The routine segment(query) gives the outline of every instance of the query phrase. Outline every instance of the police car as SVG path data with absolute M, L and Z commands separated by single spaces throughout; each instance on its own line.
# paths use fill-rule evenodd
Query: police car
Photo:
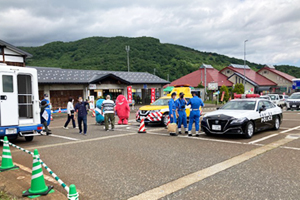
M 282 121 L 282 109 L 268 100 L 256 98 L 257 99 L 252 98 L 250 99 L 235 99 L 230 101 L 216 111 L 208 113 L 203 117 L 201 124 L 201 128 L 207 135 L 216 134 L 238 134 L 243 135 L 247 138 L 251 138 L 255 132 L 262 131 L 267 129 L 271 129 L 278 130 Z

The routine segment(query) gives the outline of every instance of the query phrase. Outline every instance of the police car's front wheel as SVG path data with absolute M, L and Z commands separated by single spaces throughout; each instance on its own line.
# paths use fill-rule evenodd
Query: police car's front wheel
M 245 135 L 244 134 L 245 138 L 249 138 L 248 139 L 252 137 L 254 133 L 254 126 L 252 122 L 250 121 L 249 121 L 246 126 L 244 131 Z
M 274 127 L 273 128 L 274 130 L 278 130 L 280 127 L 280 121 L 278 116 L 275 116 L 274 123 Z

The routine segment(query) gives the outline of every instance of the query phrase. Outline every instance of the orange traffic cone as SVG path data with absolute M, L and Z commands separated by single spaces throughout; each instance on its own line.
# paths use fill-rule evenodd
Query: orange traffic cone
M 50 120 L 53 121 L 53 118 L 51 113 Z
M 61 113 L 61 108 L 59 106 L 59 110 L 58 113 Z
M 95 110 L 92 110 L 92 117 L 93 117 L 97 116 L 95 114 Z
M 143 118 L 140 123 L 140 127 L 139 128 L 138 133 L 146 133 L 145 125 L 144 120 Z

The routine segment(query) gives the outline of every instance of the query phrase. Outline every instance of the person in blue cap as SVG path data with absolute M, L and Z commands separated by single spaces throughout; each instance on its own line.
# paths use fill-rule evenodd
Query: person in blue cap
M 187 105 L 187 102 L 185 98 L 184 99 L 184 94 L 182 91 L 179 95 L 179 97 L 175 102 L 176 108 L 179 115 L 178 120 L 178 134 L 181 134 L 181 127 L 183 123 L 185 130 L 186 135 L 188 132 L 187 123 L 187 119 L 185 106 Z
M 176 123 L 176 107 L 175 102 L 176 94 L 174 91 L 171 95 L 171 98 L 168 103 L 169 109 L 170 124 L 171 123 Z M 173 136 L 177 136 L 177 134 L 175 133 L 171 133 L 170 131 L 170 135 Z
M 187 105 L 191 105 L 190 119 L 189 124 L 188 132 L 188 136 L 192 136 L 192 134 L 191 132 L 193 123 L 195 122 L 196 136 L 197 137 L 199 137 L 199 130 L 200 112 L 200 106 L 202 106 L 203 108 L 204 104 L 203 102 L 196 94 L 196 92 L 192 92 L 193 98 L 191 98 L 187 104 Z

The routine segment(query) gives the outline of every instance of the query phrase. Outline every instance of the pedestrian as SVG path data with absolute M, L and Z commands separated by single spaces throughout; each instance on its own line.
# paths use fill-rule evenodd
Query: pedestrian
M 45 101 L 47 105 L 45 108 L 45 109 L 49 116 L 47 121 L 46 119 L 47 123 L 47 126 L 49 126 L 51 121 L 51 114 L 52 116 L 51 111 L 51 103 L 49 99 L 49 97 L 47 93 L 44 94 L 44 99 L 41 101 Z
M 41 125 L 42 123 L 44 127 L 47 135 L 51 134 L 51 131 L 49 130 L 47 122 L 48 118 L 50 118 L 49 114 L 46 110 L 47 106 L 49 106 L 49 104 L 47 102 L 43 100 L 42 102 L 41 100 L 41 108 L 40 112 L 41 120 Z
M 182 123 L 185 129 L 185 134 L 187 134 L 188 133 L 187 122 L 186 110 L 185 108 L 187 104 L 187 102 L 185 98 L 184 97 L 184 93 L 182 92 L 179 94 L 180 98 L 175 101 L 175 103 L 178 115 L 179 115 L 178 120 L 178 134 L 182 134 L 181 129 Z
M 195 122 L 196 135 L 194 136 L 199 137 L 199 130 L 200 112 L 200 106 L 202 106 L 203 108 L 204 104 L 203 102 L 196 94 L 196 92 L 192 92 L 193 98 L 191 98 L 187 104 L 187 105 L 191 105 L 191 109 L 190 116 L 188 132 L 188 136 L 192 136 L 191 130 L 192 130 L 193 123 Z
M 71 120 L 72 120 L 72 122 L 73 128 L 77 128 L 76 126 L 74 112 L 75 114 L 74 105 L 73 107 L 74 99 L 70 97 L 68 101 L 67 108 L 67 121 L 66 121 L 64 126 L 63 127 L 64 129 L 68 129 L 68 125 Z
M 115 104 L 113 100 L 112 102 L 110 95 L 107 95 L 106 98 L 107 99 L 103 101 L 102 106 L 102 110 L 104 114 L 105 128 L 106 131 L 109 131 L 109 120 L 111 123 L 111 131 L 114 131 L 115 117 Z
M 175 102 L 176 94 L 174 91 L 171 95 L 171 98 L 168 103 L 169 109 L 170 124 L 172 123 L 176 123 L 176 107 Z M 171 132 L 170 131 L 170 135 L 173 136 L 177 136 L 176 131 L 175 133 Z
M 78 98 L 78 102 L 75 106 L 75 109 L 74 109 L 77 114 L 78 123 L 79 129 L 79 134 L 82 134 L 82 123 L 83 121 L 84 131 L 83 133 L 86 137 L 87 131 L 87 114 L 86 105 L 90 103 L 86 101 L 83 101 L 83 99 L 80 95 Z

